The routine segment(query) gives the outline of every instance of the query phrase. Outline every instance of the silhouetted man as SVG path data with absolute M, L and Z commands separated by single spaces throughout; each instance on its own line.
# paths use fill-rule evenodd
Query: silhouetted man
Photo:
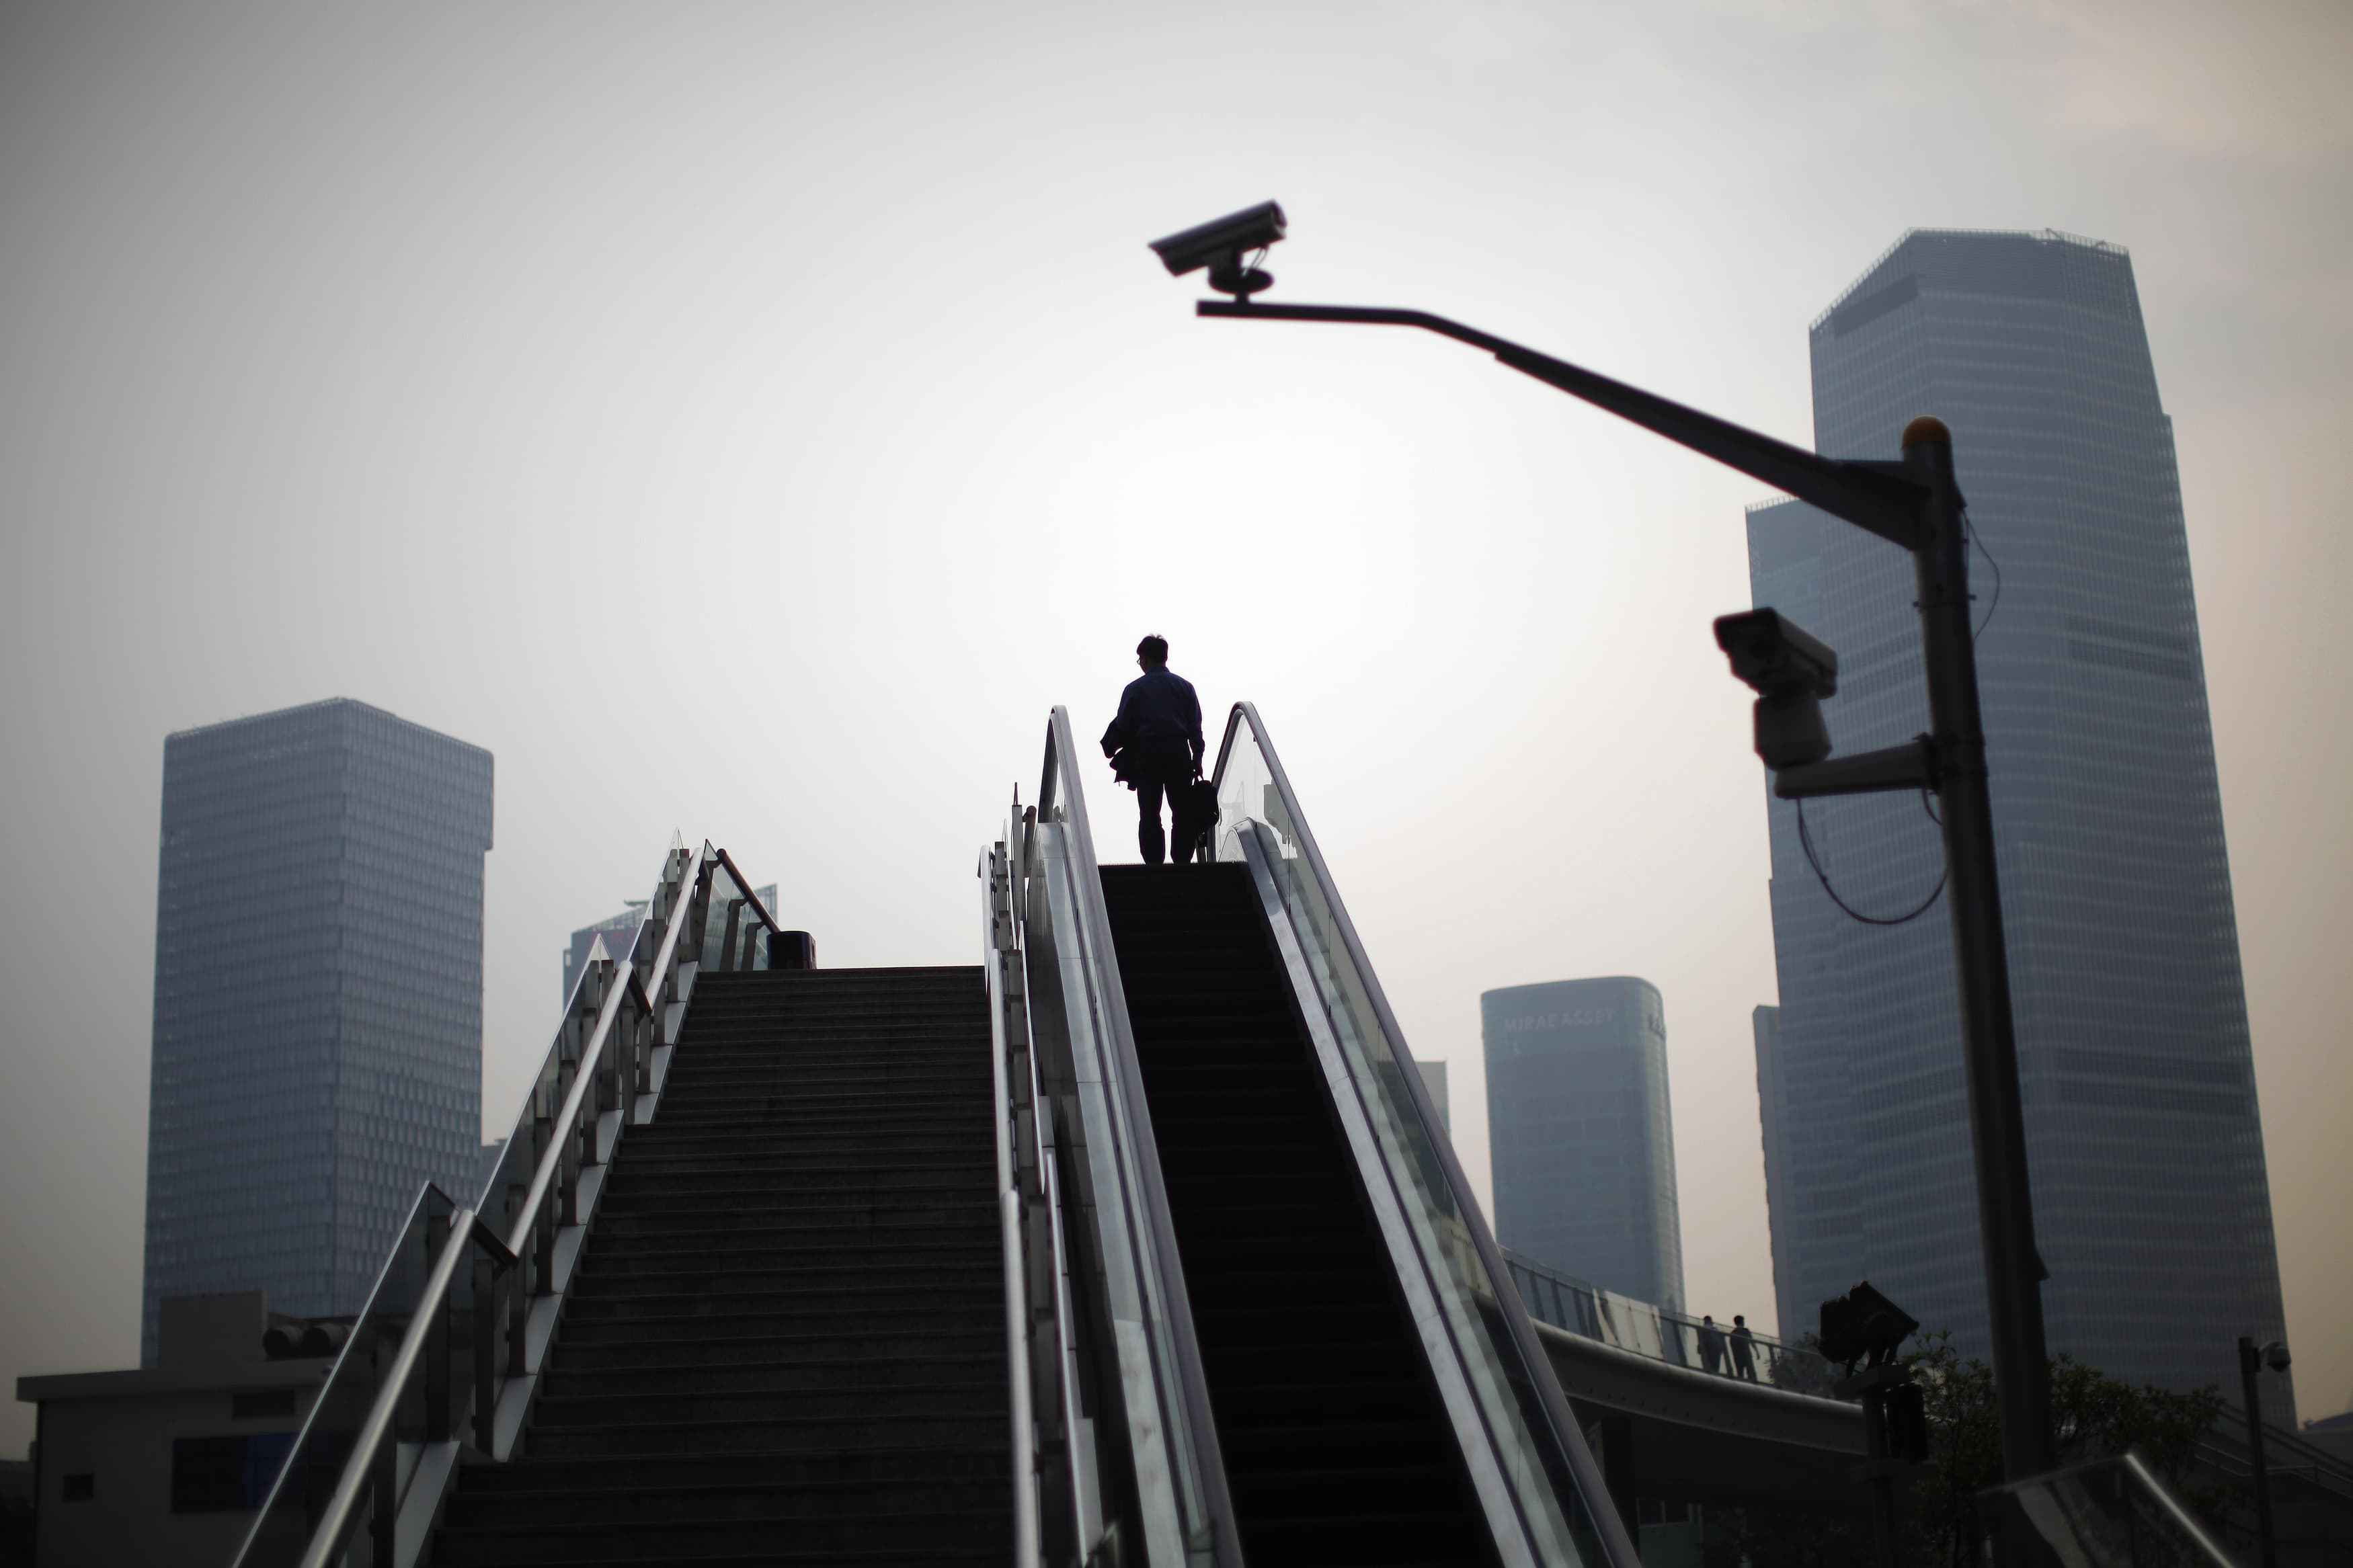
M 1725 1345 L 1724 1333 L 1710 1315 L 1704 1315 L 1697 1333 L 1699 1350 L 1704 1368 L 1710 1374 L 1723 1372 Z
M 1163 795 L 1167 796 L 1176 845 L 1175 861 L 1181 866 L 1192 858 L 1198 831 L 1186 803 L 1186 785 L 1198 775 L 1205 747 L 1198 700 L 1192 685 L 1166 669 L 1167 644 L 1164 637 L 1149 634 L 1136 646 L 1137 663 L 1143 673 L 1124 690 L 1118 713 L 1101 739 L 1103 751 L 1112 761 L 1116 778 L 1137 791 L 1140 815 L 1138 840 L 1146 865 L 1163 864 L 1165 847 L 1160 813 Z
M 1734 1329 L 1729 1338 L 1729 1346 L 1736 1376 L 1753 1382 L 1757 1381 L 1754 1360 L 1754 1336 L 1746 1325 L 1744 1315 L 1736 1314 Z

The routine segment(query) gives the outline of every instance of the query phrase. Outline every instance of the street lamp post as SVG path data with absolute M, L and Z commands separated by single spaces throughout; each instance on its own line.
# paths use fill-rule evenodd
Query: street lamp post
M 1284 237 L 1282 209 L 1271 203 L 1155 243 L 1172 274 L 1207 267 L 1212 285 L 1233 298 L 1197 301 L 1197 315 L 1226 319 L 1411 326 L 1484 350 L 1503 363 L 1768 484 L 1909 552 L 1914 559 L 1931 731 L 1909 745 L 1778 769 L 1774 789 L 1783 798 L 1930 787 L 1939 797 L 2005 1479 L 2015 1482 L 2053 1468 L 2048 1367 L 2040 1286 L 2046 1274 L 2036 1248 L 1968 581 L 1967 529 L 1947 427 L 1933 417 L 1915 418 L 1903 433 L 1901 462 L 1829 458 L 1440 316 L 1419 310 L 1253 302 L 1272 279 L 1243 259 Z
M 2258 1348 L 2253 1338 L 2242 1336 L 2238 1341 L 2238 1358 L 2241 1371 L 2252 1482 L 2255 1497 L 2259 1537 L 2260 1568 L 2277 1568 L 2274 1530 L 2263 1432 L 2258 1373 L 2267 1365 L 2274 1372 L 2284 1372 L 2291 1363 L 2288 1350 L 2281 1342 L 2272 1342 Z

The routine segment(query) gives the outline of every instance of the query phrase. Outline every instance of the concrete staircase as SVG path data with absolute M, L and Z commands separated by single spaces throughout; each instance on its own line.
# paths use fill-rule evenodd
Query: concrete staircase
M 433 1564 L 1004 1563 L 1011 1548 L 1012 1518 L 1002 1261 L 996 1208 L 987 1001 L 977 967 L 712 973 L 697 984 L 656 1120 L 624 1137 L 516 1459 L 465 1468 L 430 1550 Z
M 1109 867 L 1102 871 L 1105 898 L 1211 1401 L 1247 1561 L 1255 1566 L 1491 1564 L 1494 1553 L 1378 1237 L 1244 867 L 1229 863 L 1189 868 Z

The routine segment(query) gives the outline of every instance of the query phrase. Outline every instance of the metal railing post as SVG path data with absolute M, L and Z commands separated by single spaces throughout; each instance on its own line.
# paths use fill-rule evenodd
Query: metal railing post
M 557 1177 L 557 1199 L 561 1225 L 570 1226 L 577 1223 L 576 1205 L 578 1142 L 575 1123 L 569 1122 L 554 1131 L 561 1142 Z M 575 1058 L 559 1066 L 555 1097 L 559 1105 L 568 1101 L 581 1067 Z M 552 1249 L 554 1227 L 548 1229 L 549 1244 Z
M 551 1293 L 553 1289 L 553 1258 L 554 1233 L 553 1210 L 543 1203 L 533 1218 L 533 1278 L 531 1293 L 535 1296 Z M 533 1169 L 543 1161 L 554 1136 L 553 1114 L 543 1110 L 533 1119 Z
M 425 1442 L 433 1443 L 447 1441 L 454 1435 L 451 1415 L 450 1362 L 451 1305 L 446 1294 L 421 1308 L 429 1317 L 424 1361 Z M 453 1244 L 450 1221 L 448 1215 L 428 1215 L 425 1233 L 427 1277 L 445 1248 Z
M 375 1445 L 368 1458 L 370 1476 L 370 1513 L 371 1568 L 395 1568 L 396 1549 L 397 1487 L 397 1446 L 389 1431 Z M 381 1374 L 385 1365 L 379 1350 L 377 1363 Z M 396 1359 L 393 1373 L 397 1375 Z
M 527 1373 L 527 1332 L 531 1275 L 535 1260 L 520 1258 L 511 1271 L 505 1289 L 507 1324 L 507 1375 L 512 1379 Z M 509 1184 L 505 1210 L 505 1233 L 512 1237 L 520 1220 L 527 1189 L 522 1183 Z
M 490 1258 L 478 1254 L 473 1262 L 472 1363 L 474 1447 L 485 1457 L 495 1457 L 497 1384 L 496 1370 L 498 1289 L 501 1276 Z

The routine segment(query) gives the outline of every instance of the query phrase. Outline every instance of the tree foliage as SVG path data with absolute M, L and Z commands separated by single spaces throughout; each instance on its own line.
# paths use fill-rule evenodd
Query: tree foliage
M 1952 1562 L 1957 1549 L 1976 1539 L 1981 1528 L 1976 1502 L 1980 1493 L 2002 1480 L 1999 1413 L 1991 1371 L 1981 1360 L 1964 1358 L 1951 1347 L 1949 1331 L 1939 1331 L 1905 1359 L 1923 1388 L 1931 1428 L 1931 1462 L 1912 1483 L 1913 1516 L 1930 1562 Z M 2052 1408 L 2060 1465 L 2134 1452 L 2191 1507 L 2212 1514 L 2225 1500 L 2185 1484 L 2201 1438 L 2221 1414 L 2225 1399 L 2212 1387 L 2184 1394 L 2146 1384 L 2135 1387 L 2062 1353 L 2051 1363 Z

